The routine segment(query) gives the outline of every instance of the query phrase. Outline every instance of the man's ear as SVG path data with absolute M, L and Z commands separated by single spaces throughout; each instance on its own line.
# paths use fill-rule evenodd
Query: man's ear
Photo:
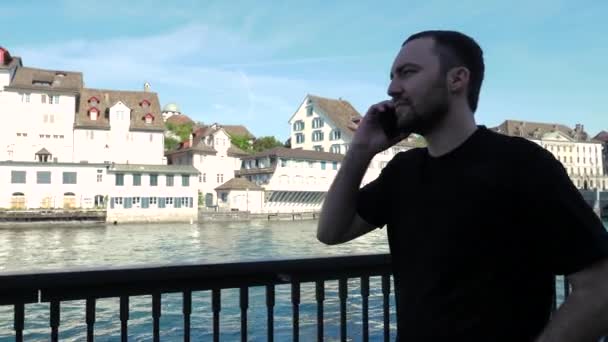
M 467 89 L 470 78 L 470 71 L 465 67 L 456 67 L 448 71 L 447 77 L 447 84 L 449 92 L 459 92 Z

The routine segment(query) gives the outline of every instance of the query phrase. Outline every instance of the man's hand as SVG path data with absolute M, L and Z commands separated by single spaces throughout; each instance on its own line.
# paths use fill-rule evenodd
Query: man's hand
M 351 144 L 351 148 L 355 148 L 372 156 L 388 148 L 406 138 L 411 134 L 408 132 L 403 132 L 393 139 L 389 139 L 386 135 L 381 124 L 381 115 L 390 115 L 395 109 L 394 101 L 388 100 L 372 105 L 367 112 L 361 121 L 352 123 L 350 127 L 354 129 L 355 133 Z

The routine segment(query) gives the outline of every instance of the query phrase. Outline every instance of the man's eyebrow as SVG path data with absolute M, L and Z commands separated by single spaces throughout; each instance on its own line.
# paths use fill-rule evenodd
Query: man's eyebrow
M 395 68 L 396 73 L 398 74 L 404 69 L 409 67 L 412 68 L 419 69 L 421 68 L 420 65 L 414 63 L 408 62 L 407 62 L 400 65 Z M 390 79 L 392 80 L 394 76 L 393 72 L 391 72 L 390 75 Z

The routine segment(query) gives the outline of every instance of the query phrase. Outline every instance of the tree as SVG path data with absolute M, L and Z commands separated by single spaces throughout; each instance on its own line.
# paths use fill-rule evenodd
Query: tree
M 251 152 L 252 150 L 252 146 L 250 142 L 248 137 L 243 135 L 232 135 L 234 136 L 230 136 L 231 142 L 233 144 L 240 149 L 246 152 Z
M 193 123 L 178 124 L 170 123 L 165 123 L 165 129 L 173 134 L 179 138 L 171 137 L 165 137 L 165 143 L 164 145 L 165 151 L 175 150 L 179 145 L 180 141 L 181 142 L 189 139 L 192 132 L 193 127 Z
M 254 152 L 260 152 L 269 149 L 277 147 L 282 147 L 284 143 L 282 143 L 273 136 L 266 136 L 258 138 L 253 142 L 252 148 Z

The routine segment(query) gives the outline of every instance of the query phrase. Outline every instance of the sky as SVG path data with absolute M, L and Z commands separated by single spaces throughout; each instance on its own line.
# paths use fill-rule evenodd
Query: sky
M 146 81 L 158 93 L 161 104 L 177 103 L 184 114 L 204 123 L 243 124 L 256 136 L 273 135 L 283 141 L 289 137 L 289 120 L 307 94 L 347 100 L 363 115 L 372 104 L 386 99 L 390 67 L 403 41 L 414 32 L 430 29 L 452 29 L 471 35 L 484 49 L 486 72 L 476 116 L 478 124 L 494 127 L 506 119 L 558 123 L 573 127 L 580 122 L 592 136 L 602 130 L 608 130 L 608 107 L 602 98 L 608 98 L 608 70 L 606 62 L 608 54 L 608 1 L 522 0 L 500 1 L 463 0 L 457 1 L 253 1 L 127 1 L 120 0 L 12 1 L 0 0 L 0 45 L 22 58 L 25 66 L 83 72 L 85 87 L 122 90 L 142 90 Z

